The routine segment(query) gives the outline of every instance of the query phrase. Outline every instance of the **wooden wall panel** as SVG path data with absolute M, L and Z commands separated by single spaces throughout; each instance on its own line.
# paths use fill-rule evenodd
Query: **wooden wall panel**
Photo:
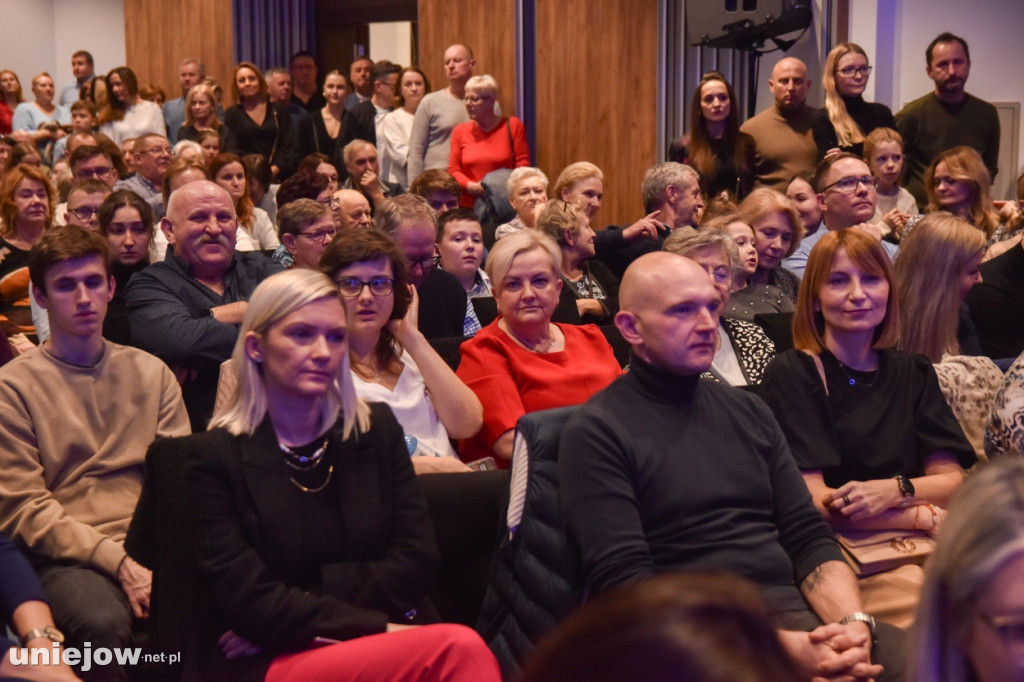
M 208 76 L 217 80 L 225 90 L 224 108 L 231 104 L 231 79 L 234 63 L 232 0 L 124 0 L 125 31 L 127 63 L 137 75 L 140 86 L 151 83 L 161 85 L 170 100 L 181 95 L 177 74 L 180 60 L 194 56 L 203 62 Z
M 505 114 L 515 114 L 515 21 L 514 0 L 490 0 L 484 3 L 477 0 L 419 0 L 418 30 L 419 38 L 419 66 L 423 69 L 435 90 L 448 87 L 443 65 L 443 53 L 447 46 L 457 43 L 465 44 L 473 50 L 477 63 L 476 74 L 491 74 L 499 83 L 501 108 Z
M 570 163 L 585 160 L 596 164 L 604 171 L 604 200 L 594 228 L 630 224 L 642 215 L 640 184 L 645 170 L 657 161 L 656 119 L 658 19 L 656 2 L 629 0 L 561 0 L 557 2 L 537 1 L 537 143 L 536 158 L 539 165 L 549 176 L 552 186 L 561 169 Z

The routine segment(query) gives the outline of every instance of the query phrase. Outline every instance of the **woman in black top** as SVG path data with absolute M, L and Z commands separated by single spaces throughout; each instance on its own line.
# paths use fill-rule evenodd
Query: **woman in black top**
M 233 79 L 233 91 L 237 103 L 226 111 L 224 123 L 227 131 L 221 148 L 240 157 L 253 152 L 265 156 L 270 162 L 275 178 L 279 181 L 289 176 L 296 166 L 294 137 L 287 109 L 282 105 L 272 103 L 269 99 L 267 85 L 258 67 L 249 62 L 242 62 L 236 67 Z
M 863 157 L 863 143 L 866 136 L 876 128 L 882 127 L 895 128 L 895 121 L 891 111 L 885 104 L 865 102 L 862 96 L 867 85 L 871 69 L 864 49 L 854 43 L 841 43 L 831 50 L 826 60 L 823 77 L 825 96 L 825 107 L 816 111 L 812 119 L 812 130 L 820 159 L 833 150 L 850 152 Z

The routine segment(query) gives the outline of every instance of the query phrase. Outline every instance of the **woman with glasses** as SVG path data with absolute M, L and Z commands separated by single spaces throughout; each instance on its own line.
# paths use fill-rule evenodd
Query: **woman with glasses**
M 456 375 L 432 347 L 418 328 L 418 294 L 408 281 L 406 259 L 396 244 L 383 234 L 369 230 L 347 230 L 338 234 L 323 253 L 320 269 L 335 281 L 341 293 L 348 321 L 349 355 L 356 392 L 361 398 L 388 403 L 405 432 L 408 449 L 417 473 L 457 472 L 470 470 L 458 458 L 449 438 L 469 438 L 476 434 L 482 424 L 482 407 L 476 396 Z
M 771 285 L 779 288 L 791 303 L 795 303 L 800 283 L 799 277 L 791 271 L 781 266 L 781 262 L 793 254 L 799 246 L 804 234 L 804 225 L 793 201 L 783 194 L 769 188 L 757 188 L 739 206 L 738 211 L 742 219 L 753 228 L 758 259 L 757 268 L 749 279 L 750 285 Z
M 400 426 L 387 406 L 358 398 L 349 367 L 349 339 L 353 323 L 335 283 L 322 273 L 294 268 L 268 278 L 252 293 L 231 361 L 235 387 L 204 433 L 159 442 L 150 453 L 151 459 L 176 458 L 183 463 L 187 508 L 180 510 L 192 525 L 200 595 L 195 622 L 174 624 L 193 628 L 188 649 L 183 654 L 185 680 L 284 680 L 422 680 L 432 682 L 495 682 L 501 678 L 495 659 L 478 635 L 461 625 L 435 624 L 439 616 L 426 596 L 440 562 L 428 511 L 410 464 Z
M 949 515 L 929 564 L 918 613 L 914 652 L 910 678 L 918 682 L 1002 682 L 1024 678 L 1024 460 L 1014 457 L 987 465 L 975 474 L 957 491 L 949 508 Z
M 601 262 L 593 259 L 595 255 L 595 233 L 582 206 L 555 199 L 547 202 L 537 219 L 537 229 L 558 243 L 562 255 L 560 266 L 563 284 L 574 295 L 579 316 L 583 323 L 610 324 L 618 310 L 618 296 L 619 282 L 612 272 Z
M 712 71 L 704 75 L 694 92 L 690 112 L 690 135 L 672 143 L 668 159 L 691 165 L 700 174 L 702 191 L 708 198 L 722 196 L 732 201 L 742 200 L 753 187 L 754 143 L 750 136 L 739 131 L 740 113 L 733 89 L 720 72 Z
M 867 86 L 871 70 L 865 50 L 855 43 L 840 43 L 829 52 L 824 66 L 823 81 L 825 96 L 825 107 L 816 111 L 812 119 L 812 129 L 820 160 L 824 155 L 840 151 L 851 152 L 862 158 L 864 139 L 875 129 L 881 127 L 896 128 L 892 111 L 885 104 L 865 102 L 862 95 Z
M 603 333 L 594 325 L 555 324 L 551 321 L 563 284 L 561 278 L 561 253 L 557 244 L 549 237 L 536 230 L 524 230 L 506 236 L 497 242 L 487 257 L 486 271 L 491 280 L 499 317 L 461 346 L 458 375 L 476 394 L 485 406 L 483 427 L 476 436 L 462 444 L 461 455 L 466 461 L 494 455 L 500 468 L 506 468 L 512 457 L 515 426 L 520 417 L 530 412 L 583 403 L 594 393 L 604 388 L 622 372 Z
M 126 139 L 137 138 L 149 133 L 157 134 L 166 138 L 167 133 L 161 108 L 158 104 L 141 98 L 136 75 L 129 67 L 123 66 L 111 70 L 106 77 L 109 94 L 107 102 L 99 114 L 100 131 L 119 145 Z
M 939 153 L 927 169 L 925 175 L 925 186 L 928 198 L 925 213 L 913 216 L 908 220 L 901 236 L 905 238 L 918 224 L 925 214 L 940 211 L 946 211 L 969 222 L 985 236 L 988 259 L 1006 249 L 992 250 L 993 245 L 1008 238 L 1007 228 L 993 204 L 990 175 L 979 153 L 971 147 L 959 146 Z
M 465 102 L 470 121 L 458 125 L 452 130 L 449 163 L 449 171 L 459 183 L 462 189 L 459 205 L 472 209 L 477 199 L 486 193 L 481 182 L 488 173 L 502 168 L 511 169 L 530 165 L 530 152 L 522 122 L 516 116 L 504 117 L 497 114 L 498 85 L 492 75 L 473 76 L 467 81 L 465 91 Z
M 834 529 L 842 531 L 906 529 L 921 530 L 933 534 L 939 531 L 951 494 L 963 480 L 963 469 L 974 465 L 976 456 L 943 396 L 931 362 L 926 357 L 895 349 L 899 339 L 900 315 L 893 272 L 889 258 L 878 239 L 856 228 L 827 232 L 811 252 L 799 294 L 793 326 L 794 349 L 781 353 L 766 371 L 760 392 L 781 426 L 815 504 Z M 901 568 L 905 602 L 884 600 L 878 603 L 862 590 L 868 611 L 899 625 L 908 626 L 922 576 L 917 566 Z
M 775 346 L 762 329 L 752 322 L 719 316 L 715 354 L 711 368 L 702 375 L 707 378 L 734 386 L 755 385 L 761 383 L 766 368 L 775 356 Z M 726 310 L 729 305 L 735 273 L 741 269 L 738 247 L 728 233 L 716 230 L 677 230 L 672 232 L 663 244 L 663 250 L 686 257 L 698 263 L 710 276 L 722 299 L 720 310 Z
M 234 154 L 224 153 L 217 155 L 209 165 L 210 173 L 214 181 L 228 192 L 234 202 L 240 228 L 236 238 L 236 251 L 272 251 L 280 246 L 279 237 L 272 221 L 266 212 L 254 206 L 250 196 L 248 179 L 245 167 L 240 157 Z
M 338 232 L 330 208 L 313 199 L 301 198 L 282 206 L 277 215 L 278 230 L 282 246 L 274 253 L 274 258 L 287 267 L 297 267 L 318 270 L 321 257 L 327 246 Z

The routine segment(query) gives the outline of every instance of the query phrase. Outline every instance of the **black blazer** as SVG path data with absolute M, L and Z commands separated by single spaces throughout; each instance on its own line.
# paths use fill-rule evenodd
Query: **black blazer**
M 294 506 L 296 491 L 268 418 L 251 437 L 236 437 L 220 429 L 177 440 L 186 463 L 185 474 L 203 597 L 185 660 L 185 680 L 262 680 L 272 659 L 283 652 L 305 649 L 316 636 L 342 640 L 384 632 L 388 622 L 432 622 L 437 617 L 425 596 L 434 579 L 439 557 L 429 516 L 404 443 L 403 432 L 387 405 L 371 404 L 372 428 L 352 441 L 341 442 L 341 420 L 332 429 L 329 451 L 335 463 L 333 491 L 341 518 L 344 561 L 327 565 L 311 564 L 304 538 L 316 530 L 316 519 L 303 517 Z M 216 639 L 229 629 L 266 650 L 257 656 L 229 661 L 222 654 Z

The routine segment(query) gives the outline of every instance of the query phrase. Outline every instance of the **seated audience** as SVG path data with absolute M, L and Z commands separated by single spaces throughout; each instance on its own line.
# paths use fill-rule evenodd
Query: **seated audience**
M 373 214 L 370 204 L 363 194 L 357 190 L 349 189 L 339 189 L 331 196 L 331 212 L 337 229 L 341 230 L 358 229 L 370 229 L 373 225 Z
M 1019 242 L 1002 254 L 982 263 L 979 269 L 982 280 L 972 288 L 965 299 L 976 330 L 982 353 L 997 361 L 1019 356 L 1024 350 L 1024 298 L 1024 242 Z
M 219 154 L 208 166 L 213 180 L 227 191 L 235 203 L 235 209 L 239 224 L 235 249 L 241 251 L 267 251 L 276 249 L 280 244 L 277 232 L 267 212 L 253 206 L 249 191 L 249 185 L 245 167 L 240 158 L 233 154 Z
M 823 214 L 818 202 L 817 193 L 813 185 L 813 173 L 804 173 L 792 178 L 786 190 L 786 195 L 791 199 L 804 226 L 805 238 L 816 233 L 821 226 Z M 790 259 L 784 259 L 784 264 Z M 802 270 L 797 274 L 802 274 Z
M 864 140 L 864 159 L 867 163 L 872 174 L 878 178 L 876 211 L 871 223 L 881 225 L 884 232 L 902 234 L 908 219 L 919 213 L 916 202 L 912 194 L 900 185 L 904 174 L 904 157 L 903 140 L 897 131 L 887 127 L 880 127 L 871 132 Z
M 522 121 L 514 116 L 501 116 L 497 107 L 498 85 L 490 74 L 470 77 L 465 86 L 465 105 L 470 120 L 453 127 L 450 144 L 449 171 L 458 182 L 462 190 L 460 205 L 472 209 L 478 198 L 485 195 L 485 188 L 482 182 L 490 172 L 500 169 L 512 169 L 530 165 L 530 154 Z
M 813 670 L 803 671 L 782 645 L 771 623 L 768 605 L 754 584 L 727 573 L 682 573 L 652 578 L 593 599 L 541 642 L 537 650 L 525 664 L 522 682 L 737 682 L 770 682 L 808 680 Z
M 412 179 L 409 188 L 410 193 L 423 197 L 438 215 L 458 207 L 461 191 L 458 181 L 445 170 L 439 169 L 429 169 Z
M 458 375 L 477 395 L 484 406 L 484 424 L 479 434 L 461 444 L 460 455 L 466 462 L 494 455 L 501 469 L 507 467 L 512 457 L 515 424 L 522 415 L 531 412 L 580 403 L 607 386 L 621 371 L 610 346 L 601 331 L 591 325 L 564 325 L 551 323 L 562 285 L 560 269 L 561 253 L 552 239 L 536 231 L 522 231 L 508 236 L 497 242 L 488 257 L 486 269 L 493 286 L 499 317 L 462 346 Z
M 783 259 L 791 256 L 799 246 L 804 234 L 803 224 L 793 202 L 785 195 L 769 188 L 757 188 L 739 205 L 738 212 L 753 230 L 755 237 L 755 247 L 758 253 L 758 264 L 750 284 L 765 284 L 777 286 L 791 302 L 795 303 L 800 283 L 799 277 L 781 265 Z
M 911 678 L 917 682 L 1003 682 L 1020 677 L 1018 626 L 1024 609 L 1021 580 L 1024 569 L 1024 463 L 1015 458 L 985 466 L 969 479 L 954 495 L 948 518 L 929 563 L 918 614 Z
M 337 284 L 346 311 L 349 354 L 356 394 L 364 400 L 382 402 L 389 405 L 404 433 L 416 473 L 438 473 L 470 470 L 458 459 L 449 439 L 471 437 L 480 429 L 483 409 L 473 392 L 463 384 L 417 328 L 418 304 L 415 287 L 409 285 L 404 255 L 389 238 L 375 231 L 343 231 L 328 247 L 321 260 L 321 270 Z
M 497 227 L 495 231 L 495 239 L 499 239 L 513 232 L 537 226 L 537 218 L 547 201 L 548 178 L 539 168 L 526 166 L 514 169 L 509 176 L 507 183 L 508 199 L 517 216 L 512 220 Z M 588 215 L 594 212 L 590 205 L 581 203 Z
M 171 195 L 167 215 L 159 224 L 173 250 L 164 260 L 152 264 L 131 278 L 125 297 L 129 310 L 133 340 L 136 345 L 155 354 L 177 370 L 182 380 L 182 389 L 193 430 L 198 431 L 205 428 L 213 409 L 220 364 L 229 357 L 248 304 L 247 299 L 260 281 L 283 268 L 260 253 L 235 252 L 235 241 L 238 222 L 230 195 L 220 186 L 204 179 L 186 184 Z
M 577 310 L 582 323 L 609 324 L 618 310 L 618 281 L 604 263 L 594 260 L 595 250 L 595 234 L 582 206 L 555 199 L 545 203 L 537 218 L 537 229 L 557 243 L 561 254 L 560 270 L 563 287 L 567 287 L 576 301 Z
M 65 205 L 66 211 L 64 216 L 66 225 L 74 225 L 93 232 L 99 230 L 98 215 L 100 206 L 104 200 L 111 192 L 110 185 L 100 180 L 84 179 L 74 184 L 68 193 L 68 199 Z
M 339 177 L 338 172 L 333 163 L 328 155 L 321 153 L 315 152 L 307 155 L 300 162 L 296 172 L 314 172 L 323 175 L 327 181 L 331 189 L 332 193 L 337 191 L 339 186 Z
M 108 136 L 117 144 L 128 138 L 139 138 L 148 134 L 154 134 L 166 138 L 167 132 L 160 105 L 140 97 L 139 87 L 135 73 L 126 65 L 111 70 L 107 76 L 109 95 L 107 102 L 99 113 L 100 132 Z
M 899 338 L 900 314 L 890 262 L 877 239 L 857 229 L 827 233 L 811 253 L 798 301 L 793 326 L 794 348 L 779 355 L 766 371 L 760 392 L 781 426 L 816 507 L 836 530 L 919 529 L 937 534 L 952 491 L 963 481 L 963 469 L 974 464 L 976 456 L 941 393 L 935 372 L 927 358 L 894 348 Z M 881 597 L 866 609 L 903 626 L 913 617 L 906 605 Z M 922 578 L 919 566 L 901 566 L 909 583 L 905 595 L 912 603 Z
M 0 662 L 0 680 L 49 680 L 59 682 L 80 680 L 66 663 L 52 661 L 54 643 L 64 641 L 64 634 L 55 626 L 47 596 L 32 567 L 11 541 L 0 533 L 0 572 L 5 576 L 0 585 L 0 616 L 9 626 L 27 653 L 16 654 L 17 642 L 0 637 L 0 648 L 3 652 Z
M 439 260 L 436 243 L 437 227 L 436 214 L 419 195 L 402 195 L 386 201 L 374 217 L 374 229 L 391 238 L 405 255 L 409 271 L 409 281 L 418 291 L 419 304 L 418 328 L 429 339 L 473 335 L 480 327 L 465 289 L 454 276 L 437 267 Z
M 114 185 L 114 189 L 127 189 L 133 191 L 149 203 L 156 219 L 162 218 L 166 212 L 160 190 L 164 176 L 172 161 L 172 149 L 167 139 L 161 135 L 153 134 L 145 134 L 136 139 L 132 151 L 134 174 L 128 177 L 122 177 Z
M 199 180 L 212 180 L 206 165 L 182 159 L 171 162 L 164 174 L 161 189 L 161 197 L 164 206 L 168 205 L 171 194 L 179 188 L 191 182 Z M 154 217 L 154 232 L 151 250 L 152 254 L 151 262 L 164 261 L 168 244 L 167 238 L 158 225 L 159 221 Z
M 343 149 L 341 154 L 345 168 L 349 176 L 340 187 L 344 189 L 353 189 L 362 193 L 367 199 L 375 212 L 386 199 L 402 194 L 404 190 L 398 185 L 379 178 L 380 174 L 377 150 L 374 145 L 361 139 L 356 139 L 346 145 Z
M 50 338 L 46 343 L 7 364 L 0 375 L 0 463 L 5 473 L 0 482 L 0 529 L 28 552 L 49 598 L 56 626 L 66 634 L 68 646 L 133 647 L 133 623 L 148 616 L 151 574 L 126 555 L 122 542 L 142 486 L 144 453 L 154 438 L 185 435 L 190 431 L 176 378 L 159 360 L 139 350 L 106 342 L 100 333 L 113 289 L 111 254 L 103 237 L 72 226 L 46 233 L 32 249 L 28 264 L 35 296 L 50 318 Z M 115 665 L 81 672 L 86 680 L 128 680 L 127 671 Z
M 202 597 L 190 646 L 182 653 L 186 680 L 262 679 L 270 682 L 288 680 L 422 679 L 461 682 L 495 682 L 501 678 L 494 657 L 474 632 L 459 625 L 410 626 L 435 622 L 438 616 L 425 597 L 439 561 L 428 514 L 402 438 L 402 430 L 386 406 L 367 403 L 356 396 L 349 369 L 346 313 L 336 285 L 322 273 L 297 268 L 270 278 L 254 292 L 232 355 L 237 387 L 206 433 L 157 445 L 149 457 L 180 457 L 185 463 L 186 512 L 193 526 Z
M 492 297 L 491 282 L 485 271 L 480 267 L 484 256 L 482 228 L 478 217 L 472 210 L 459 207 L 443 213 L 438 220 L 437 245 L 441 269 L 456 277 L 465 290 L 469 298 L 485 298 Z
M 852 575 L 825 520 L 817 513 L 772 414 L 761 399 L 698 377 L 711 366 L 721 297 L 704 270 L 689 259 L 663 252 L 641 256 L 628 270 L 620 288 L 620 311 L 615 324 L 634 350 L 629 371 L 573 413 L 561 435 L 558 465 L 559 496 L 566 524 L 581 553 L 584 593 L 591 597 L 658 574 L 693 570 L 733 572 L 755 583 L 767 601 L 783 646 L 822 678 L 903 680 L 902 633 L 865 613 Z
M 0 184 L 0 278 L 3 282 L 0 292 L 0 328 L 17 350 L 27 350 L 35 344 L 36 330 L 32 322 L 29 298 L 30 282 L 28 266 L 30 250 L 52 226 L 57 194 L 44 171 L 34 166 L 20 165 L 5 174 Z
M 288 259 L 276 259 L 287 267 L 297 267 L 318 270 L 322 254 L 338 232 L 328 208 L 315 200 L 302 198 L 288 203 L 278 213 L 278 228 L 281 245 L 288 253 Z
M 112 272 L 115 285 L 113 295 L 109 303 L 103 327 L 103 335 L 107 340 L 124 345 L 132 345 L 131 329 L 125 295 L 130 278 L 154 261 L 154 221 L 148 204 L 130 190 L 118 190 L 108 196 L 99 207 L 98 220 L 99 234 L 105 238 L 113 257 Z
M 943 152 L 936 156 L 925 172 L 925 179 L 928 202 L 924 212 L 946 211 L 966 220 L 985 235 L 987 249 L 1006 237 L 1007 227 L 994 207 L 991 195 L 991 182 L 988 171 L 977 151 L 962 145 Z M 923 216 L 919 215 L 908 220 L 903 232 L 903 238 L 915 227 Z
M 972 287 L 981 280 L 979 269 L 984 253 L 984 235 L 966 221 L 943 211 L 924 216 L 913 232 L 904 239 L 894 265 L 895 286 L 900 308 L 900 349 L 925 356 L 933 363 L 943 395 L 980 460 L 984 459 L 983 437 L 996 392 L 1003 383 L 1003 372 L 988 358 L 966 350 L 963 346 L 961 330 L 973 327 L 963 301 Z M 977 347 L 976 337 L 967 343 Z
M 703 222 L 700 231 L 713 231 L 727 234 L 736 246 L 738 253 L 737 265 L 733 273 L 730 295 L 722 313 L 723 317 L 753 322 L 755 315 L 764 313 L 789 312 L 793 311 L 793 301 L 777 286 L 770 284 L 755 284 L 751 282 L 758 268 L 759 256 L 756 246 L 756 237 L 752 227 L 736 212 L 727 212 Z
M 755 385 L 761 383 L 765 369 L 775 356 L 775 346 L 760 327 L 748 321 L 720 316 L 714 342 L 715 350 L 711 367 L 702 374 L 705 378 L 735 386 Z M 701 229 L 700 231 L 686 230 L 674 231 L 665 242 L 664 250 L 690 259 L 704 269 L 721 297 L 720 310 L 728 310 L 734 274 L 739 267 L 739 253 L 731 237 L 719 231 Z

